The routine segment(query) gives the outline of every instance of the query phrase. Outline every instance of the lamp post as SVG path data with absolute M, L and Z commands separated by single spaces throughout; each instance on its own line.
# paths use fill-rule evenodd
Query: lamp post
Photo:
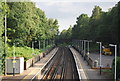
M 79 53 L 80 51 L 80 39 L 78 44 L 79 48 Z
M 84 60 L 85 60 L 86 48 L 86 40 L 84 40 Z
M 87 54 L 89 54 L 90 50 L 89 51 L 90 47 L 90 42 L 92 42 L 92 40 L 88 41 L 90 40 L 87 40 L 87 45 L 88 43 L 87 47 L 88 45 L 87 49 L 88 47 Z
M 39 41 L 39 51 L 40 49 L 40 39 Z
M 101 74 L 101 68 L 102 70 L 101 65 L 101 52 L 102 42 L 95 42 L 98 43 L 100 46 L 100 76 Z
M 90 47 L 90 42 L 92 42 L 92 40 L 89 41 L 88 39 L 87 42 L 88 46 L 87 44 L 88 48 L 87 46 L 88 49 L 87 49 L 88 61 L 89 59 L 90 49 L 89 51 Z
M 45 51 L 46 41 L 45 39 L 43 45 L 44 43 L 44 49 Z
M 84 48 L 83 44 L 84 46 L 84 41 L 82 40 L 81 39 L 82 45 L 81 53 L 83 57 L 83 53 Z
M 7 69 L 7 67 L 6 69 L 7 65 L 6 61 L 7 63 L 6 58 L 6 53 L 7 55 L 6 51 L 7 52 L 6 48 L 7 46 L 6 47 L 7 41 L 7 37 L 6 39 L 7 35 L 7 15 L 5 13 L 5 28 L 4 32 L 5 32 L 4 45 L 5 49 L 4 47 L 4 53 L 3 57 L 4 55 L 3 60 L 4 58 L 3 66 L 6 68 L 3 68 L 4 72 L 4 75 L 8 74 L 6 73 Z M 6 4 L 6 0 L 5 1 L 5 6 Z
M 48 45 L 48 39 L 46 39 L 46 48 Z
M 34 42 L 32 40 L 32 56 L 34 52 Z
M 89 56 L 89 41 L 87 41 L 88 45 L 88 46 L 87 49 L 88 47 L 87 53 Z
M 32 41 L 32 55 L 34 55 L 34 42 L 38 42 L 36 41 Z
M 116 81 L 116 63 L 117 51 L 117 45 L 109 44 L 109 46 L 115 47 L 115 73 L 114 77 L 115 81 Z
M 13 43 L 13 47 L 14 45 L 13 50 L 13 63 L 12 61 L 13 65 L 13 76 L 15 76 L 15 62 L 16 64 L 15 57 L 15 43 Z
M 14 41 L 13 46 L 14 46 L 13 49 L 13 62 L 12 60 L 13 66 L 13 76 L 15 76 L 15 64 L 16 62 L 15 57 L 16 59 L 15 54 L 15 46 L 16 46 Z M 15 43 L 18 44 L 20 43 Z

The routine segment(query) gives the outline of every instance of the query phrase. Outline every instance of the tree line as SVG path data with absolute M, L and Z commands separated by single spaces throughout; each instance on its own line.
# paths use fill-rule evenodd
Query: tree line
M 49 39 L 54 39 L 58 33 L 59 32 L 58 30 L 59 24 L 58 26 L 58 21 L 57 19 L 47 18 L 45 14 L 41 9 L 37 8 L 36 9 L 35 3 L 29 2 L 8 2 L 7 5 L 7 9 L 8 7 L 7 12 L 8 10 L 7 17 L 7 42 L 11 45 L 15 42 L 19 42 L 19 45 L 22 46 L 30 46 L 32 41 L 35 41 Z M 5 19 L 1 18 L 2 23 L 3 25 L 4 20 Z M 1 33 L 4 38 L 4 33 L 5 32 Z
M 49 18 L 51 19 L 46 18 L 46 16 L 44 12 L 38 8 L 36 8 L 34 3 L 30 2 L 24 3 L 26 2 L 22 3 L 15 3 L 11 2 L 13 3 L 8 3 L 8 4 L 10 11 L 9 15 L 7 19 L 8 34 L 8 38 L 10 43 L 16 41 L 23 45 L 30 45 L 31 41 L 45 39 L 51 39 L 55 38 L 55 37 L 58 33 L 58 23 L 57 19 L 55 19 Z
M 106 44 L 108 43 L 112 43 L 117 44 L 119 43 L 119 28 L 120 12 L 120 2 L 118 2 L 114 7 L 109 9 L 107 12 L 101 10 L 103 9 L 98 6 L 95 6 L 93 10 L 92 11 L 92 15 L 90 17 L 86 14 L 82 14 L 78 17 L 77 18 L 76 23 L 72 28 L 71 30 L 71 26 L 68 30 L 63 30 L 60 35 L 59 38 L 62 39 L 72 39 L 87 40 L 100 41 Z M 69 35 L 68 33 L 69 31 Z
M 57 19 L 49 18 L 47 18 L 44 12 L 45 11 L 43 11 L 35 6 L 35 3 L 31 2 L 11 2 L 3 3 L 5 2 L 0 2 L 0 73 L 3 73 L 4 71 L 4 67 L 5 59 L 7 55 L 4 50 L 5 50 L 5 45 L 4 41 L 5 37 L 5 21 L 7 28 L 6 26 L 7 35 L 6 40 L 7 38 L 7 46 L 9 46 L 10 50 L 12 47 L 10 46 L 13 46 L 13 43 L 19 43 L 19 45 L 16 44 L 16 46 L 23 47 L 31 47 L 32 45 L 32 41 L 46 40 L 51 39 L 55 39 L 59 32 L 58 27 L 59 29 L 58 21 Z M 6 22 L 5 19 L 5 15 L 6 17 Z M 11 51 L 8 49 L 7 47 L 8 51 Z M 43 41 L 42 43 L 44 43 Z

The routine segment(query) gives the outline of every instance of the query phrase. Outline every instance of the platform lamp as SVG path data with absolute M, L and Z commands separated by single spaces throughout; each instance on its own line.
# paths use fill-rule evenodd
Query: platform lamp
M 89 54 L 90 50 L 90 42 L 92 42 L 92 40 L 87 40 L 87 42 L 88 46 L 87 44 L 88 48 L 87 46 L 88 49 L 87 52 L 88 50 L 87 54 Z
M 102 42 L 95 42 L 98 43 L 100 46 L 100 76 L 101 74 L 101 68 L 102 70 L 101 63 L 101 54 L 102 46 Z
M 115 73 L 114 77 L 115 81 L 116 81 L 116 63 L 117 51 L 117 45 L 109 44 L 109 46 L 115 47 Z
M 84 60 L 85 60 L 86 48 L 86 44 L 87 40 L 83 40 L 84 42 L 84 53 L 83 57 L 84 55 Z
M 13 66 L 13 76 L 15 76 L 15 67 L 16 59 L 15 61 L 16 55 L 15 57 L 16 49 L 15 51 L 16 44 L 20 44 L 19 43 L 15 43 L 14 41 L 13 46 L 14 46 L 13 51 L 13 62 L 12 60 Z
M 41 41 L 39 39 L 38 43 L 39 41 L 39 52 L 41 48 L 40 45 Z
M 92 40 L 87 40 L 87 45 L 88 43 L 87 47 L 88 45 L 87 49 L 88 47 L 87 52 L 88 58 L 89 60 L 90 48 L 90 42 L 92 42 Z
M 32 55 L 34 55 L 34 43 L 38 41 L 32 41 Z

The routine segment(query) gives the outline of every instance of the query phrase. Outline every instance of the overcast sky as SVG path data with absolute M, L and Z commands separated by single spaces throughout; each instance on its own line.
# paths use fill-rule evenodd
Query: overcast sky
M 95 5 L 97 5 L 101 7 L 103 11 L 107 11 L 108 9 L 113 7 L 118 2 L 111 1 L 113 2 L 73 2 L 75 1 L 70 2 L 66 1 L 67 2 L 62 1 L 64 2 L 51 1 L 53 2 L 36 2 L 36 6 L 44 11 L 47 17 L 49 18 L 53 18 L 58 20 L 59 24 L 60 28 L 59 26 L 59 31 L 62 31 L 64 29 L 68 29 L 71 24 L 72 26 L 76 23 L 76 19 L 79 15 L 83 13 L 88 14 L 88 16 L 91 16 L 92 12 L 93 9 Z

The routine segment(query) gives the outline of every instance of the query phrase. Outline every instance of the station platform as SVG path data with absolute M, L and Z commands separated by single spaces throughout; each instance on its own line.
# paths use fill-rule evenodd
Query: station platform
M 78 54 L 80 53 L 73 48 L 71 46 L 70 49 L 72 53 L 76 63 L 77 71 L 78 69 L 79 79 L 81 79 L 81 81 L 114 81 L 112 77 L 111 78 L 111 74 L 106 73 L 106 75 L 103 71 L 101 75 L 100 74 L 100 70 L 98 69 L 91 69 L 91 68 L 88 64 L 84 59 L 81 54 Z
M 32 66 L 34 67 L 31 67 L 26 70 L 22 73 L 20 74 L 15 74 L 15 76 L 11 75 L 2 76 L 2 80 L 0 81 L 31 81 L 35 79 L 36 77 L 39 78 L 40 78 L 41 74 L 40 76 L 41 72 L 41 71 L 45 66 L 52 58 L 52 56 L 53 58 L 56 53 L 58 49 L 59 48 L 54 48 L 51 52 L 44 57 L 39 61 Z

